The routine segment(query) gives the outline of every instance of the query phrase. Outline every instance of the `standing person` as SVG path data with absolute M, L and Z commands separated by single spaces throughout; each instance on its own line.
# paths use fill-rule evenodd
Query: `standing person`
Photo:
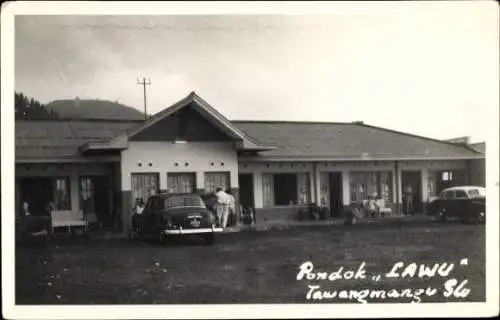
M 30 211 L 29 204 L 27 200 L 25 200 L 22 204 L 21 212 L 21 216 L 24 217 L 24 216 L 28 216 L 30 215 Z
M 47 205 L 45 209 L 45 214 L 48 218 L 48 223 L 47 221 L 48 227 L 48 231 L 49 235 L 52 235 L 53 233 L 52 220 L 52 214 L 55 209 L 56 209 L 54 204 L 51 200 Z
M 229 211 L 229 207 L 230 201 L 229 195 L 221 188 L 219 186 L 216 190 L 217 204 L 216 203 L 217 211 L 217 217 L 219 222 L 219 226 L 224 229 L 226 228 Z
M 228 224 L 232 225 L 235 224 L 236 220 L 235 221 L 236 216 L 236 212 L 235 208 L 236 204 L 235 198 L 231 193 L 230 189 L 227 189 L 226 192 L 228 194 L 229 202 L 229 217 L 230 223 Z
M 411 214 L 413 210 L 412 199 L 413 201 L 413 192 L 411 184 L 407 183 L 405 189 L 404 188 L 405 200 L 405 214 Z
M 132 211 L 133 211 L 132 221 L 133 229 L 136 231 L 140 228 L 141 224 L 141 220 L 142 214 L 144 210 L 144 202 L 142 198 L 136 198 L 136 203 Z

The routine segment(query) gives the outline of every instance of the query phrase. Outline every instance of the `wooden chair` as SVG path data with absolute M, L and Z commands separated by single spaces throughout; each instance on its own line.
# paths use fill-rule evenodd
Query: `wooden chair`
M 385 217 L 391 216 L 392 214 L 392 209 L 388 207 L 385 206 L 385 200 L 383 199 L 380 199 L 376 200 L 379 210 L 379 215 Z

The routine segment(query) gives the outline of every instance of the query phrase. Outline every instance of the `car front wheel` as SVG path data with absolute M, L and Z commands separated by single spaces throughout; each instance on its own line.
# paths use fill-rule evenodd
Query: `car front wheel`
M 477 217 L 476 218 L 478 223 L 484 223 L 485 221 L 485 215 L 484 211 L 481 211 L 477 213 Z
M 163 231 L 160 231 L 158 235 L 158 242 L 161 246 L 162 245 L 166 244 L 167 241 L 166 237 L 167 237 Z
M 440 222 L 446 222 L 448 220 L 447 217 L 446 212 L 442 209 L 440 209 L 434 216 L 434 220 Z

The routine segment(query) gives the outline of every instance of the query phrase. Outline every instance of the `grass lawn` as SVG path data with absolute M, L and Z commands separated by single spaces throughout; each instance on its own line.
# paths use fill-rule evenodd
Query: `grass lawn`
M 287 230 L 263 232 L 250 231 L 220 235 L 214 246 L 205 246 L 200 242 L 188 242 L 182 245 L 162 246 L 146 242 L 131 242 L 125 239 L 92 240 L 87 247 L 69 242 L 54 242 L 43 248 L 39 246 L 16 246 L 16 304 L 155 304 L 202 303 L 300 303 L 305 302 L 354 303 L 358 301 L 331 297 L 332 291 L 345 289 L 354 291 L 394 289 L 401 293 L 405 289 L 434 288 L 438 291 L 432 296 L 420 295 L 421 302 L 462 301 L 485 301 L 485 230 L 483 225 L 443 224 L 426 222 L 401 225 L 382 226 L 374 225 L 301 227 Z M 384 278 L 398 260 L 408 265 L 412 262 L 429 264 L 449 262 L 456 264 L 447 277 L 421 278 Z M 296 280 L 300 265 L 311 260 L 315 269 L 331 273 L 341 268 L 357 270 L 361 262 L 365 261 L 366 279 L 348 280 Z M 459 283 L 467 279 L 466 288 L 471 291 L 463 298 L 443 297 L 444 282 L 455 277 Z M 319 285 L 329 299 L 307 301 L 308 285 Z M 412 302 L 408 296 L 396 298 L 392 292 L 392 297 L 365 299 L 370 302 Z M 469 260 L 465 267 L 458 263 L 464 258 Z M 377 282 L 371 275 L 382 274 Z

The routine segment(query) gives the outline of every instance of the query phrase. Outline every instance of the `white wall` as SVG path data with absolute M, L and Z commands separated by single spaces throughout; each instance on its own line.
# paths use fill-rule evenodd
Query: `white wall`
M 167 172 L 196 172 L 197 180 L 197 188 L 204 188 L 204 172 L 230 172 L 230 180 L 232 188 L 238 188 L 238 169 L 237 154 L 232 142 L 190 142 L 183 144 L 176 144 L 172 142 L 129 142 L 129 148 L 121 152 L 121 187 L 122 191 L 131 191 L 131 173 L 145 173 L 150 172 L 159 173 L 160 177 L 160 189 L 164 190 L 167 189 Z M 138 166 L 140 162 L 143 166 Z M 185 167 L 185 163 L 190 164 Z
M 310 172 L 311 177 L 316 176 L 315 180 L 311 179 L 312 198 L 319 204 L 319 195 L 315 195 L 314 183 L 315 181 L 317 190 L 319 190 L 319 177 L 322 172 L 342 172 L 343 202 L 347 206 L 350 202 L 350 188 L 349 173 L 355 171 L 391 171 L 393 179 L 393 199 L 398 199 L 401 204 L 402 199 L 401 180 L 401 172 L 405 170 L 420 170 L 422 173 L 422 201 L 427 201 L 427 170 L 466 169 L 466 161 L 459 160 L 455 161 L 398 161 L 399 170 L 396 175 L 395 161 L 359 162 L 325 162 L 317 163 L 315 171 L 312 163 L 300 162 L 266 163 L 262 162 L 256 163 L 247 163 L 242 160 L 238 167 L 240 173 L 253 173 L 254 179 L 254 201 L 256 208 L 263 208 L 262 189 L 262 173 L 283 173 Z M 399 192 L 396 192 L 396 183 L 399 183 Z
M 303 162 L 287 163 L 251 163 L 242 162 L 238 164 L 239 173 L 252 173 L 254 178 L 254 202 L 255 208 L 263 208 L 262 176 L 263 173 L 289 173 L 310 172 L 310 177 L 314 174 L 312 163 Z M 311 184 L 313 183 L 313 180 L 310 180 Z
M 386 161 L 380 161 L 378 162 L 351 162 L 337 163 L 331 162 L 318 164 L 318 170 L 321 172 L 341 172 L 342 176 L 342 199 L 344 205 L 349 205 L 351 201 L 350 200 L 350 172 L 365 171 L 391 171 L 393 176 L 393 191 L 395 187 L 395 171 L 394 162 Z
M 417 170 L 421 172 L 421 184 L 422 190 L 421 197 L 421 201 L 426 202 L 428 199 L 427 181 L 428 175 L 428 170 L 434 171 L 443 170 L 456 170 L 467 169 L 467 164 L 465 160 L 458 160 L 452 161 L 447 160 L 443 161 L 407 161 L 399 162 L 399 168 L 398 173 L 399 185 L 402 186 L 401 181 L 401 175 L 402 171 L 413 170 Z M 402 191 L 400 186 L 398 198 L 400 203 L 402 202 Z

